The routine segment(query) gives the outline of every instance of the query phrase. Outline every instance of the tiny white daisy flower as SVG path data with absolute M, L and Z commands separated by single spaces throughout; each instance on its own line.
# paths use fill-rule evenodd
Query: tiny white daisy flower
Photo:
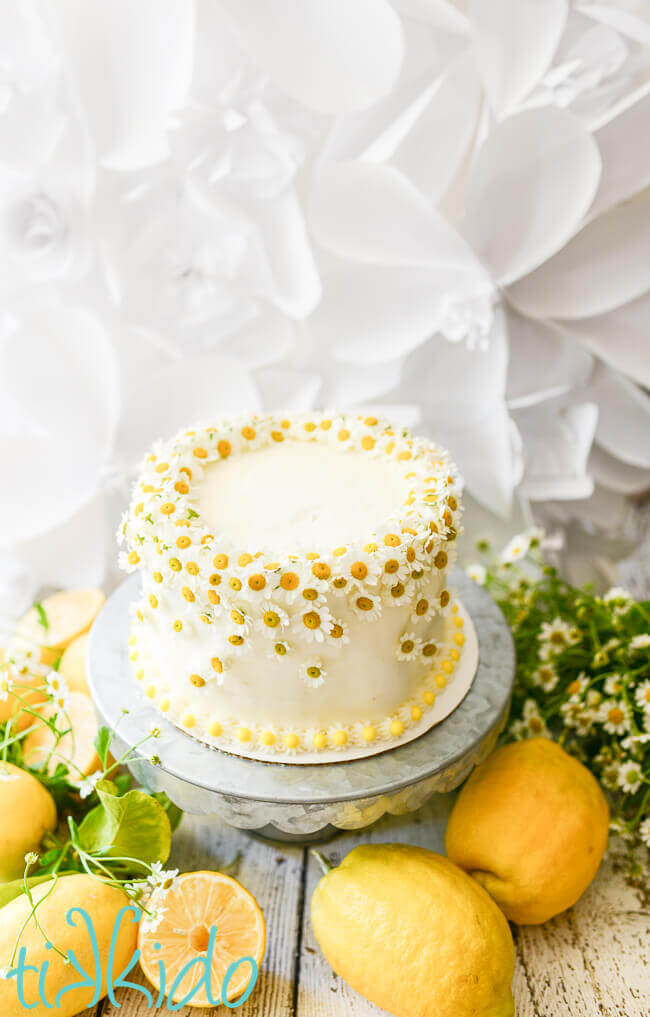
M 569 701 L 572 703 L 578 703 L 582 701 L 585 692 L 588 686 L 588 680 L 585 673 L 581 671 L 570 683 L 567 688 L 567 691 L 569 695 Z
M 647 712 L 650 712 L 650 679 L 641 684 L 635 691 L 635 701 L 639 708 Z
M 542 624 L 538 638 L 540 645 L 539 653 L 542 660 L 547 660 L 556 655 L 580 640 L 580 633 L 575 627 L 559 618 Z
M 626 710 L 622 704 L 614 699 L 610 699 L 605 701 L 600 708 L 599 715 L 599 719 L 605 730 L 610 734 L 621 734 L 626 733 L 629 727 L 629 718 Z
M 605 603 L 616 602 L 629 602 L 633 599 L 629 591 L 621 587 L 613 587 L 603 595 L 603 600 Z
M 535 685 L 543 688 L 548 692 L 552 691 L 556 686 L 559 680 L 559 676 L 551 663 L 541 664 L 539 668 L 534 671 L 531 677 Z
M 380 617 L 382 608 L 381 597 L 367 593 L 356 593 L 351 596 L 349 602 L 353 609 L 357 617 L 367 621 L 374 621 Z
M 276 603 L 268 605 L 257 618 L 255 624 L 257 629 L 263 633 L 266 638 L 277 640 L 281 634 L 288 626 L 290 622 L 289 615 Z
M 430 600 L 424 596 L 416 597 L 413 611 L 410 617 L 411 624 L 417 624 L 423 622 L 429 622 L 435 617 L 437 610 L 433 600 Z
M 0 677 L 0 702 L 6 701 L 14 686 L 14 681 L 5 672 Z
M 621 763 L 618 770 L 618 785 L 625 793 L 634 793 L 641 786 L 642 778 L 642 773 L 640 767 L 633 761 L 628 760 Z
M 79 794 L 82 799 L 88 798 L 95 790 L 98 783 L 103 777 L 103 773 L 99 772 L 95 772 L 95 773 L 83 779 L 79 785 Z
M 548 736 L 548 730 L 539 710 L 537 703 L 533 699 L 529 699 L 524 703 L 523 712 L 523 718 L 527 726 L 530 735 L 536 737 Z
M 149 932 L 153 932 L 157 930 L 166 914 L 168 909 L 162 906 L 162 903 L 155 902 L 149 906 L 149 913 L 145 913 L 141 923 L 144 930 Z
M 612 674 L 606 680 L 604 686 L 605 693 L 610 696 L 615 696 L 619 694 L 623 688 L 626 679 L 626 675 Z
M 639 834 L 644 844 L 650 849 L 650 817 L 642 822 L 639 827 Z
M 165 870 L 160 862 L 153 862 L 151 873 L 147 876 L 147 881 L 152 890 L 157 890 L 166 893 L 173 887 L 175 881 L 179 874 L 179 869 Z
M 650 634 L 644 633 L 635 636 L 630 640 L 628 648 L 632 651 L 636 651 L 650 647 Z
M 332 617 L 330 627 L 327 632 L 326 637 L 326 642 L 330 645 L 340 647 L 349 643 L 350 639 L 349 634 L 349 627 L 346 622 L 338 618 Z
M 292 651 L 291 644 L 286 641 L 279 639 L 281 640 L 275 640 L 271 645 L 267 655 L 271 659 L 277 662 L 286 658 Z
M 479 585 L 485 585 L 487 574 L 485 567 L 479 563 L 472 563 L 465 568 L 466 573 L 473 581 Z
M 301 665 L 299 673 L 302 680 L 308 685 L 313 688 L 319 687 L 324 683 L 327 672 L 320 658 L 309 658 Z
M 320 604 L 315 607 L 311 606 L 293 617 L 293 630 L 297 636 L 307 642 L 324 642 L 332 623 L 331 614 L 326 606 Z
M 384 595 L 386 606 L 396 607 L 400 607 L 411 603 L 416 593 L 415 585 L 410 581 L 404 583 L 400 581 L 387 587 Z
M 422 645 L 422 640 L 412 632 L 407 632 L 402 635 L 398 641 L 395 653 L 397 660 L 404 662 L 409 662 L 417 659 L 421 653 Z
M 499 559 L 502 564 L 510 564 L 524 557 L 528 552 L 530 545 L 530 537 L 526 532 L 513 537 L 503 549 Z

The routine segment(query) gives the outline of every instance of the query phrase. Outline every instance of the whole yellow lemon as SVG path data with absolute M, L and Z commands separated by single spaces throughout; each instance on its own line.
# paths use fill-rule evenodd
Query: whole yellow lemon
M 448 856 L 487 890 L 510 920 L 523 924 L 538 924 L 567 909 L 575 903 L 595 876 L 607 845 L 609 810 L 604 794 L 590 772 L 554 742 L 544 737 L 509 744 L 496 751 L 477 767 L 461 791 L 448 822 L 445 844 Z
M 37 851 L 45 833 L 53 831 L 57 823 L 57 812 L 53 798 L 40 782 L 28 772 L 8 763 L 0 763 L 0 881 L 11 881 L 22 876 L 25 869 L 25 853 Z
M 28 1010 L 32 1017 L 72 1017 L 85 1009 L 94 999 L 95 986 L 72 989 L 61 997 L 60 1006 L 52 1009 L 58 993 L 67 986 L 82 981 L 82 977 L 72 964 L 66 964 L 64 958 L 71 949 L 80 965 L 94 983 L 97 974 L 89 929 L 80 914 L 71 915 L 72 925 L 68 920 L 68 912 L 74 908 L 83 908 L 91 918 L 95 932 L 102 975 L 99 999 L 106 995 L 106 974 L 113 931 L 118 914 L 129 902 L 125 892 L 86 875 L 71 875 L 60 878 L 53 890 L 51 882 L 41 884 L 31 892 L 35 903 L 40 902 L 37 911 L 38 921 L 47 936 L 46 940 L 30 915 L 31 906 L 25 894 L 17 898 L 1 909 L 0 938 L 0 967 L 11 967 L 16 941 L 23 926 L 27 922 L 18 945 L 26 949 L 25 963 L 40 970 L 47 961 L 48 967 L 43 982 L 43 996 L 51 1005 L 49 1009 L 41 1000 L 38 974 L 26 968 L 23 980 L 23 995 L 28 1007 L 37 1002 L 36 1008 Z M 121 922 L 116 938 L 113 968 L 115 979 L 124 970 L 135 952 L 137 943 L 137 926 L 127 914 Z M 0 980 L 0 1012 L 7 1017 L 25 1012 L 18 994 L 16 977 L 9 980 Z M 46 949 L 47 940 L 57 949 Z
M 340 865 L 322 878 L 312 896 L 311 911 L 315 935 L 331 967 L 360 994 L 397 1017 L 512 1017 L 515 1011 L 511 987 L 514 965 L 514 948 L 507 921 L 486 892 L 446 858 L 421 848 L 398 844 L 360 846 L 351 851 Z

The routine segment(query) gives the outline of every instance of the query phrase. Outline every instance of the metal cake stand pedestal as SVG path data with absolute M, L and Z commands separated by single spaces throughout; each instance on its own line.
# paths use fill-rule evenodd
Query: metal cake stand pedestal
M 215 816 L 236 827 L 273 840 L 301 843 L 323 840 L 339 831 L 364 828 L 386 813 L 398 815 L 416 810 L 435 794 L 454 790 L 492 749 L 506 719 L 514 677 L 515 659 L 510 630 L 491 596 L 457 570 L 451 579 L 477 630 L 480 660 L 474 681 L 465 698 L 449 717 L 413 741 L 365 759 L 310 765 L 297 765 L 249 760 L 200 743 L 167 721 L 144 696 L 133 676 L 128 656 L 129 605 L 137 593 L 137 577 L 130 578 L 110 597 L 92 628 L 88 649 L 88 679 L 97 710 L 104 723 L 117 730 L 116 743 L 121 752 L 141 741 L 155 727 L 162 735 L 142 748 L 143 756 L 128 764 L 136 780 L 151 791 L 164 791 L 184 812 Z M 162 763 L 154 765 L 145 752 L 157 754 Z

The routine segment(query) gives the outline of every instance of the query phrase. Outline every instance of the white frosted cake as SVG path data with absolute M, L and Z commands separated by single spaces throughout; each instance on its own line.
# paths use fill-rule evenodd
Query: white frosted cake
M 147 456 L 118 536 L 127 549 L 120 556 L 124 569 L 142 573 L 141 594 L 133 609 L 129 656 L 144 692 L 173 723 L 200 740 L 237 754 L 292 763 L 355 756 L 389 748 L 436 722 L 436 701 L 463 662 L 467 624 L 446 586 L 459 526 L 459 483 L 456 468 L 443 450 L 377 418 L 314 413 L 300 416 L 267 415 L 217 421 L 192 428 L 157 446 Z

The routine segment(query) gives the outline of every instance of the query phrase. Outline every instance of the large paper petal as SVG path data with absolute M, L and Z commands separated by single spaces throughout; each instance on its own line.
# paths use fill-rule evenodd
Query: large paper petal
M 532 500 L 567 499 L 586 498 L 593 492 L 593 481 L 587 470 L 588 457 L 594 438 L 598 416 L 598 408 L 595 403 L 584 402 L 576 405 L 563 406 L 555 400 L 517 412 L 516 419 L 526 447 L 526 461 L 522 490 Z
M 597 484 L 622 494 L 629 495 L 639 495 L 647 492 L 650 487 L 650 469 L 636 467 L 624 462 L 608 453 L 596 443 L 592 448 L 589 460 L 589 470 Z
M 391 157 L 392 164 L 405 173 L 433 204 L 437 204 L 447 191 L 475 133 L 481 104 L 481 84 L 475 66 L 473 53 L 470 51 L 456 60 L 442 76 L 429 87 L 424 97 L 419 114 Z
M 347 162 L 324 167 L 314 180 L 308 208 L 308 224 L 316 240 L 329 251 L 343 258 L 380 265 L 396 264 L 457 266 L 477 273 L 481 271 L 469 247 L 453 228 L 435 211 L 407 178 L 393 167 L 363 162 Z
M 118 433 L 117 452 L 122 461 L 131 465 L 137 462 L 154 440 L 170 436 L 176 431 L 195 422 L 219 416 L 255 411 L 260 408 L 258 392 L 249 374 L 235 358 L 214 354 L 185 358 L 175 363 L 164 365 L 151 375 L 139 389 L 132 393 L 124 408 Z
M 594 135 L 601 153 L 603 168 L 600 184 L 590 212 L 591 218 L 650 184 L 650 159 L 648 155 L 648 137 L 650 133 L 650 84 L 646 84 L 628 105 L 605 123 Z
M 594 140 L 579 120 L 568 112 L 552 107 L 543 107 L 520 113 L 496 125 L 480 149 L 468 182 L 467 213 L 464 231 L 474 248 L 501 285 L 506 285 L 531 271 L 553 254 L 572 236 L 593 200 L 600 176 L 600 157 Z
M 632 382 L 600 363 L 587 390 L 590 397 L 599 405 L 599 416 L 596 436 L 599 444 L 612 455 L 633 466 L 650 468 L 650 397 Z
M 348 264 L 325 275 L 323 299 L 309 321 L 310 330 L 316 341 L 326 344 L 337 359 L 344 362 L 375 363 L 394 359 L 414 349 L 438 329 L 459 327 L 459 336 L 476 332 L 482 335 L 491 320 L 491 297 L 485 280 L 453 268 L 409 266 L 366 266 Z
M 400 19 L 386 0 L 303 0 L 298 4 L 288 0 L 276 0 L 272 5 L 263 0 L 221 0 L 222 6 L 228 11 L 245 47 L 260 68 L 267 72 L 279 87 L 306 106 L 323 113 L 340 113 L 366 108 L 390 91 L 398 77 L 403 53 L 403 42 Z
M 266 410 L 285 410 L 299 413 L 308 411 L 314 407 L 321 383 L 319 375 L 282 367 L 267 367 L 256 371 L 254 377 L 262 407 Z
M 638 383 L 650 388 L 650 332 L 648 324 L 650 320 L 650 292 L 605 314 L 561 323 L 563 330 L 572 335 L 611 366 L 625 374 Z
M 122 170 L 147 166 L 164 159 L 168 152 L 167 132 L 172 112 L 182 105 L 191 81 L 194 38 L 194 4 L 188 0 L 139 0 L 135 5 L 128 0 L 95 0 L 92 6 L 80 0 L 60 0 L 54 7 L 65 49 L 68 67 L 73 77 L 100 160 L 108 167 Z
M 565 393 L 571 389 L 586 384 L 592 369 L 592 357 L 560 329 L 551 324 L 523 317 L 509 307 L 506 312 L 507 316 L 510 354 L 508 369 L 507 401 L 511 410 L 525 407 Z
M 468 489 L 480 503 L 501 517 L 509 512 L 514 488 L 521 478 L 521 458 L 518 436 L 507 412 L 504 399 L 508 356 L 506 338 L 502 318 L 498 314 L 486 349 L 469 350 L 463 343 L 451 343 L 438 337 L 406 359 L 399 396 L 421 405 L 423 428 L 433 439 L 449 449 L 458 464 Z
M 88 504 L 68 518 L 53 530 L 44 533 L 17 548 L 20 557 L 31 574 L 38 577 L 39 584 L 61 588 L 102 586 L 105 580 L 108 553 L 115 554 L 114 543 L 114 531 L 109 533 L 106 525 L 103 495 L 98 495 Z
M 536 317 L 581 318 L 602 314 L 635 299 L 650 289 L 650 188 L 626 203 L 616 207 L 586 225 L 563 249 L 530 275 L 510 286 L 508 296 L 519 309 Z
M 497 113 L 502 114 L 513 108 L 537 83 L 549 67 L 565 26 L 568 10 L 568 0 L 470 0 L 468 8 L 473 30 L 478 62 L 491 105 Z
M 98 318 L 85 309 L 50 306 L 22 313 L 18 326 L 7 336 L 0 350 L 0 385 L 14 411 L 0 430 L 0 460 L 3 476 L 21 478 L 0 500 L 0 539 L 5 543 L 25 541 L 60 524 L 94 496 L 113 440 L 119 408 L 118 369 L 108 335 Z

